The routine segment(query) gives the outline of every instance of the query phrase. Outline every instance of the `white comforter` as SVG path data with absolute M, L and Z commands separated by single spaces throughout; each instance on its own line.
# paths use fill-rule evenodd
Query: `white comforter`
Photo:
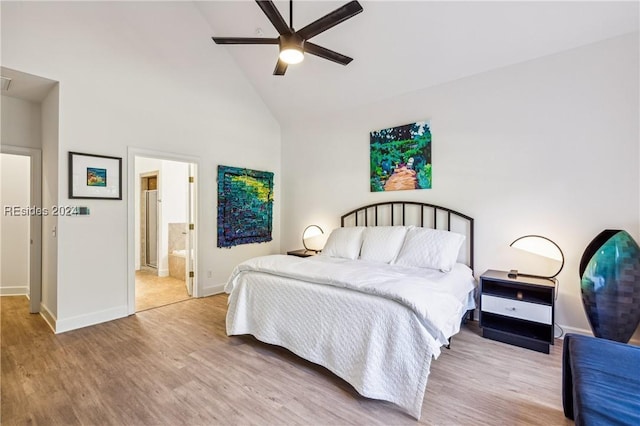
M 412 416 L 419 418 L 432 356 L 438 357 L 440 346 L 447 343 L 449 337 L 459 331 L 460 320 L 466 308 L 467 294 L 474 289 L 474 281 L 469 269 L 460 264 L 449 275 L 433 271 L 425 277 L 425 270 L 359 261 L 350 261 L 319 256 L 305 259 L 290 256 L 276 255 L 252 259 L 236 266 L 225 289 L 230 294 L 227 318 L 228 335 L 251 334 L 262 341 L 285 347 L 303 358 L 326 367 L 351 384 L 363 396 L 394 402 L 408 411 Z

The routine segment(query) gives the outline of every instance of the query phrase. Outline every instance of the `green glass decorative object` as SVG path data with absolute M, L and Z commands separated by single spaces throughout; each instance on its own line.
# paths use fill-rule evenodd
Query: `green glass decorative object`
M 605 230 L 598 235 L 588 246 L 583 255 L 580 264 L 581 286 L 582 301 L 591 327 L 595 336 L 624 343 L 628 342 L 640 323 L 640 247 L 627 232 L 619 230 Z

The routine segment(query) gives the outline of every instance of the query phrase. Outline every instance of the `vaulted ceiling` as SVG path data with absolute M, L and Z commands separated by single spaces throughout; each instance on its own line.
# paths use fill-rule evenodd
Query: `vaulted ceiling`
M 361 1 L 364 12 L 313 38 L 313 42 L 354 58 L 351 64 L 344 66 L 309 55 L 301 64 L 289 66 L 285 76 L 272 76 L 279 49 L 274 45 L 212 45 L 216 49 L 224 49 L 230 54 L 279 121 L 283 124 L 355 107 L 422 89 L 493 69 L 548 55 L 624 34 L 639 32 L 639 9 L 637 1 L 610 2 L 574 1 L 503 1 L 495 2 L 473 1 Z M 212 29 L 212 36 L 277 37 L 277 32 L 254 1 L 206 1 L 195 3 Z M 293 5 L 293 24 L 297 30 L 347 2 L 296 0 Z M 289 23 L 289 1 L 274 1 L 282 16 Z
M 365 11 L 311 39 L 315 43 L 355 59 L 347 67 L 310 55 L 300 64 L 289 66 L 285 76 L 272 76 L 279 51 L 277 45 L 217 45 L 209 40 L 211 49 L 220 49 L 230 56 L 254 87 L 279 122 L 283 125 L 338 112 L 412 92 L 483 72 L 553 54 L 609 38 L 631 33 L 639 34 L 640 1 L 454 1 L 375 1 L 359 0 Z M 256 3 L 250 0 L 218 1 L 192 1 L 193 6 L 211 28 L 211 36 L 274 37 L 278 34 Z M 293 25 L 299 29 L 350 1 L 296 0 L 293 5 Z M 31 93 L 40 82 L 21 81 L 20 75 L 12 75 L 12 92 L 7 95 L 38 101 L 43 91 Z M 289 23 L 289 1 L 277 0 L 276 5 L 284 19 Z M 145 30 L 158 35 L 164 28 L 150 29 L 148 22 Z M 187 35 L 176 42 L 189 43 Z M 2 69 L 3 76 L 12 70 Z

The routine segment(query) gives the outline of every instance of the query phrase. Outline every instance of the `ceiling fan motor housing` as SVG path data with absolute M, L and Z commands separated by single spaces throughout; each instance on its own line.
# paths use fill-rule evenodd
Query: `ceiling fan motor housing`
M 304 52 L 304 44 L 305 40 L 296 33 L 290 34 L 284 34 L 279 37 L 279 44 L 280 50 L 287 49 L 296 49 Z

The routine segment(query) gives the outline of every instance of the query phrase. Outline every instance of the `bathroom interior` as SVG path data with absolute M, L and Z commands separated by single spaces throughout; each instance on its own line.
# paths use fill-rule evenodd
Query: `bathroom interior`
M 135 157 L 135 174 L 138 178 L 136 184 L 136 215 L 139 219 L 136 223 L 137 252 L 136 257 L 136 311 L 141 311 L 189 299 L 192 293 L 190 289 L 189 266 L 193 264 L 193 250 L 189 250 L 189 163 L 142 157 Z

